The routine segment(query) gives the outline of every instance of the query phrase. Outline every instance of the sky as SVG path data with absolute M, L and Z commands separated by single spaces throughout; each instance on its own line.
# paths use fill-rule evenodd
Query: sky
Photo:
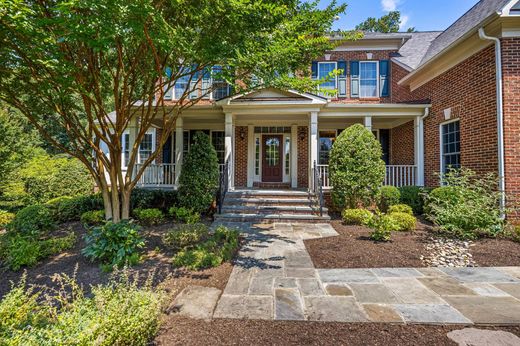
M 346 13 L 340 17 L 335 24 L 334 29 L 340 29 L 344 30 L 353 29 L 355 26 L 369 17 L 380 17 L 386 14 L 390 11 L 397 10 L 401 12 L 402 23 L 401 24 L 403 32 L 409 27 L 415 27 L 417 31 L 432 31 L 443 30 L 448 27 L 457 19 L 478 2 L 478 0 L 437 0 L 433 1 L 427 0 L 338 0 L 338 3 L 347 3 L 348 7 Z M 320 4 L 324 5 L 330 2 L 329 0 L 322 0 Z

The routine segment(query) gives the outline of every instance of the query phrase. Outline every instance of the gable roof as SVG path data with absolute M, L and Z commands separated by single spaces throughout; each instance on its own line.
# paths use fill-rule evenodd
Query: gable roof
M 494 14 L 503 9 L 511 0 L 481 0 L 443 32 L 433 41 L 428 50 L 422 59 L 420 65 L 424 65 L 453 44 L 459 39 L 476 29 L 482 24 L 482 22 Z
M 431 44 L 443 31 L 432 31 L 430 32 L 419 32 L 411 33 L 411 38 L 407 40 L 405 44 L 399 49 L 398 54 L 391 59 L 405 66 L 410 70 L 416 69 L 420 64 L 423 58 L 427 52 Z

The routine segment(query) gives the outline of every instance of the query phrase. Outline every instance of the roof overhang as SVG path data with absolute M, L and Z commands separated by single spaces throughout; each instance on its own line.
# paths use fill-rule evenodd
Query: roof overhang
M 257 107 L 300 106 L 321 106 L 327 104 L 327 98 L 322 97 L 311 93 L 303 93 L 293 90 L 286 90 L 288 91 L 272 88 L 267 88 L 236 95 L 217 101 L 216 105 L 223 107 L 230 108 Z
M 370 116 L 379 117 L 386 117 L 393 118 L 397 117 L 404 118 L 413 118 L 427 114 L 426 109 L 430 108 L 431 104 L 427 103 L 415 104 L 394 103 L 390 104 L 349 104 L 331 103 L 321 110 L 319 116 L 326 118 L 343 117 L 347 116 L 356 117 Z

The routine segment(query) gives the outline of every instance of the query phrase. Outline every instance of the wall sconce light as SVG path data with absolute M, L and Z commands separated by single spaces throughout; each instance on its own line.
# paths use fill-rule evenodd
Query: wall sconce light
M 330 53 L 326 53 L 325 55 L 324 53 L 325 60 L 328 61 L 331 59 L 331 54 Z
M 246 136 L 245 130 L 242 126 L 239 131 L 239 135 L 242 141 L 243 140 L 244 140 Z
M 305 139 L 306 135 L 305 127 L 304 129 L 303 127 L 298 129 L 298 137 L 300 141 L 303 141 Z

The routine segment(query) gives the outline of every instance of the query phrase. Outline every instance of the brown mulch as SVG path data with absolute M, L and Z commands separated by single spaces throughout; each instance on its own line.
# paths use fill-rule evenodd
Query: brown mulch
M 162 327 L 160 333 L 155 341 L 156 345 L 297 345 L 412 345 L 457 345 L 445 336 L 449 331 L 465 328 L 461 326 L 403 325 L 364 323 L 309 322 L 242 320 L 219 319 L 210 321 L 196 320 L 178 317 L 169 319 Z M 520 336 L 520 327 L 477 327 L 483 329 L 497 329 L 510 332 Z
M 418 229 L 413 232 L 394 232 L 390 242 L 376 242 L 370 239 L 369 235 L 371 231 L 365 227 L 343 225 L 340 220 L 333 220 L 332 225 L 340 236 L 326 238 L 305 240 L 306 247 L 314 263 L 317 268 L 370 268 L 393 267 L 426 267 L 420 259 L 420 255 L 427 256 L 425 245 L 427 239 L 435 235 L 431 226 L 423 221 L 418 222 Z M 470 252 L 478 266 L 520 266 L 520 243 L 505 239 L 477 239 L 470 248 Z
M 146 240 L 146 246 L 144 252 L 144 259 L 140 264 L 128 269 L 129 274 L 133 277 L 138 276 L 143 283 L 152 274 L 154 285 L 159 285 L 172 295 L 179 293 L 183 288 L 189 285 L 196 285 L 214 287 L 221 289 L 225 287 L 233 266 L 229 262 L 218 267 L 199 271 L 191 271 L 174 268 L 171 263 L 173 253 L 162 244 L 162 235 L 176 224 L 170 223 L 157 226 L 143 228 L 143 235 Z M 11 283 L 17 284 L 25 272 L 27 276 L 26 281 L 28 285 L 44 286 L 55 288 L 57 283 L 52 280 L 58 274 L 75 275 L 77 281 L 88 293 L 91 286 L 106 283 L 112 274 L 103 272 L 100 268 L 99 264 L 90 262 L 86 257 L 81 254 L 81 250 L 86 246 L 83 237 L 85 230 L 79 223 L 71 223 L 56 232 L 63 233 L 63 228 L 69 228 L 76 233 L 78 239 L 74 248 L 66 252 L 45 260 L 33 267 L 15 272 L 0 267 L 0 274 L 2 278 L 0 282 L 0 300 L 11 288 Z

